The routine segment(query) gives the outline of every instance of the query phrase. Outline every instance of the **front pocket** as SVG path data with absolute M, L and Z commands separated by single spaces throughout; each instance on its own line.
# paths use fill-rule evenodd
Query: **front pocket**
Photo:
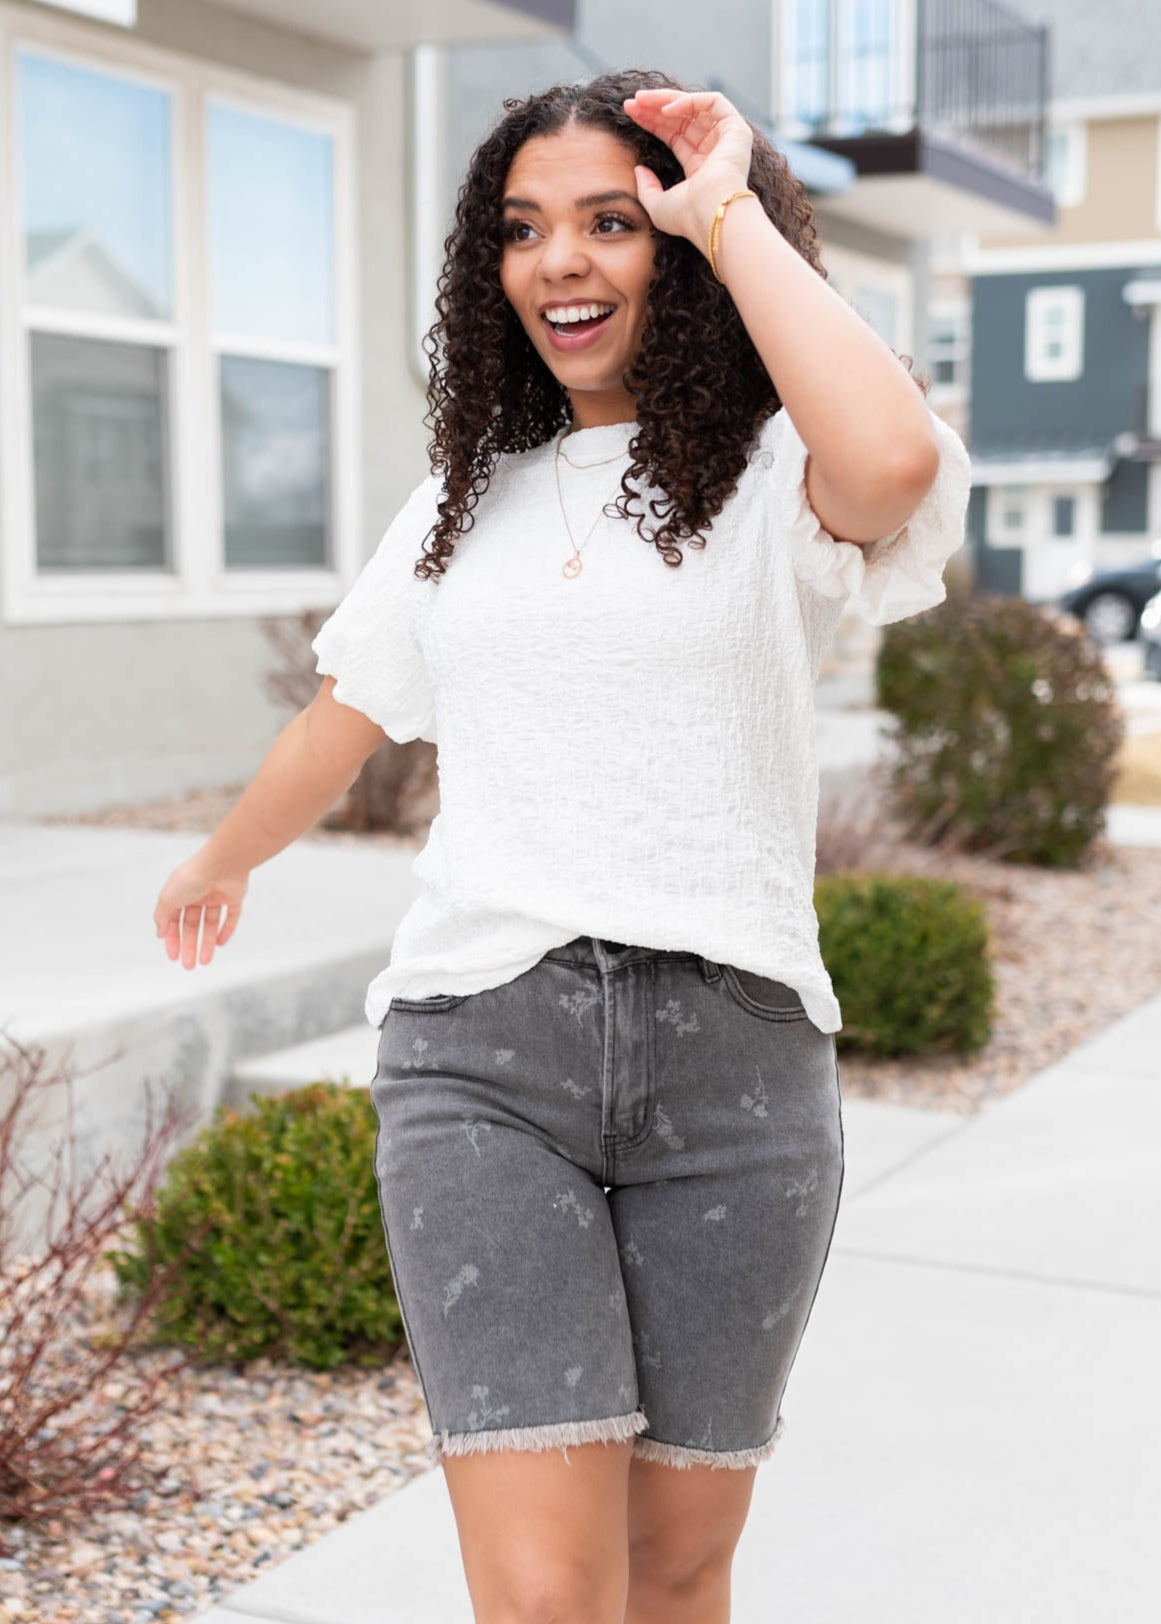
M 412 1012 L 441 1011 L 454 1009 L 468 998 L 469 994 L 439 994 L 419 999 L 392 997 L 387 1016 L 396 1010 Z
M 792 987 L 775 979 L 724 963 L 720 966 L 724 985 L 735 1002 L 749 1012 L 770 1020 L 798 1020 L 807 1018 L 802 1000 Z

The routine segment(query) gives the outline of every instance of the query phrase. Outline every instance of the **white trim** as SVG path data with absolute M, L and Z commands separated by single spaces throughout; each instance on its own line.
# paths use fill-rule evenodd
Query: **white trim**
M 104 22 L 127 28 L 135 27 L 137 22 L 137 0 L 39 0 L 39 3 L 94 18 Z
M 429 361 L 422 347 L 422 337 L 436 320 L 435 295 L 443 260 L 442 250 L 444 153 L 443 148 L 446 54 L 440 46 L 420 45 L 408 53 L 412 112 L 410 135 L 411 148 L 409 218 L 411 242 L 410 351 L 415 376 L 425 390 L 429 382 Z
M 1161 438 L 1161 305 L 1155 303 L 1150 311 L 1149 354 L 1149 378 L 1147 412 L 1147 434 L 1151 437 Z
M 336 367 L 341 359 L 341 345 L 302 344 L 264 339 L 254 339 L 240 335 L 216 332 L 211 334 L 210 345 L 215 354 L 328 368 Z
M 1106 481 L 1111 470 L 1111 461 L 1106 457 L 1073 458 L 1065 457 L 1007 461 L 972 457 L 972 483 L 979 486 L 1020 485 L 1100 485 Z
M 1161 118 L 1159 116 L 1156 133 L 1155 172 L 1155 206 L 1154 223 L 1157 229 L 1161 232 Z
M 993 249 L 974 248 L 966 251 L 962 269 L 967 276 L 978 276 L 1036 271 L 1079 270 L 1161 264 L 1161 236 L 1152 239 Z
M 1051 99 L 1046 112 L 1051 119 L 1093 121 L 1123 119 L 1161 115 L 1161 92 L 1147 92 L 1087 97 Z
M 0 84 L 15 88 L 18 50 L 24 49 L 163 90 L 170 97 L 173 315 L 168 323 L 24 308 L 15 96 L 8 91 L 0 142 L 0 623 L 12 624 L 295 613 L 334 601 L 361 566 L 361 463 L 357 245 L 355 239 L 355 114 L 348 103 L 98 30 L 55 13 L 33 14 L 0 1 Z M 229 351 L 325 366 L 331 373 L 333 568 L 271 572 L 224 570 L 217 358 L 224 340 L 214 341 L 208 321 L 208 221 L 206 216 L 205 121 L 211 99 L 324 133 L 332 142 L 333 163 L 336 341 L 334 345 L 231 344 Z M 36 573 L 27 333 L 31 329 L 138 342 L 168 349 L 170 467 L 168 471 L 172 570 Z
M 95 312 L 78 311 L 74 314 L 54 307 L 25 306 L 19 319 L 26 329 L 47 333 L 161 347 L 171 347 L 178 342 L 179 326 L 177 322 L 160 322 Z

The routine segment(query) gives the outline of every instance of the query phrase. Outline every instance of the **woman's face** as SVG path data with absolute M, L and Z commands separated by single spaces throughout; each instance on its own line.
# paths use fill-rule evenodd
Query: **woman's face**
M 510 166 L 503 196 L 502 286 L 538 353 L 570 395 L 576 429 L 632 419 L 635 405 L 622 380 L 639 347 L 647 310 L 646 293 L 654 268 L 655 229 L 637 195 L 633 152 L 613 135 L 598 129 L 569 127 L 550 136 L 529 138 L 517 152 Z M 612 310 L 602 322 L 583 323 L 561 337 L 551 330 L 543 310 L 592 303 Z

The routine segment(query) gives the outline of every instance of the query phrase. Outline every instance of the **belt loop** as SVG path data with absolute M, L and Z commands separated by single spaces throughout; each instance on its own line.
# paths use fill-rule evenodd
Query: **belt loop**
M 721 968 L 718 963 L 699 955 L 698 961 L 703 977 L 707 983 L 712 984 L 721 979 Z

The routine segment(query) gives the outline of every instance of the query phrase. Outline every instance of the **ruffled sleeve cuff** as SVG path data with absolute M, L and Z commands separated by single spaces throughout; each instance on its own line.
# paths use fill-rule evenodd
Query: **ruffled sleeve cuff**
M 311 644 L 318 674 L 335 677 L 334 700 L 362 712 L 398 744 L 420 737 L 436 743 L 434 691 L 412 619 L 417 593 L 424 584 L 412 573 L 429 530 L 438 516 L 436 479 L 430 475 L 411 494 L 345 597 L 317 632 Z
M 927 408 L 941 456 L 935 480 L 908 520 L 893 533 L 865 545 L 835 539 L 823 527 L 809 502 L 805 478 L 807 448 L 783 406 L 772 420 L 782 428 L 775 459 L 782 502 L 783 540 L 791 552 L 797 578 L 827 598 L 852 598 L 860 615 L 872 625 L 882 626 L 931 608 L 946 600 L 943 567 L 964 541 L 966 513 L 971 489 L 971 459 L 961 439 L 945 421 Z

